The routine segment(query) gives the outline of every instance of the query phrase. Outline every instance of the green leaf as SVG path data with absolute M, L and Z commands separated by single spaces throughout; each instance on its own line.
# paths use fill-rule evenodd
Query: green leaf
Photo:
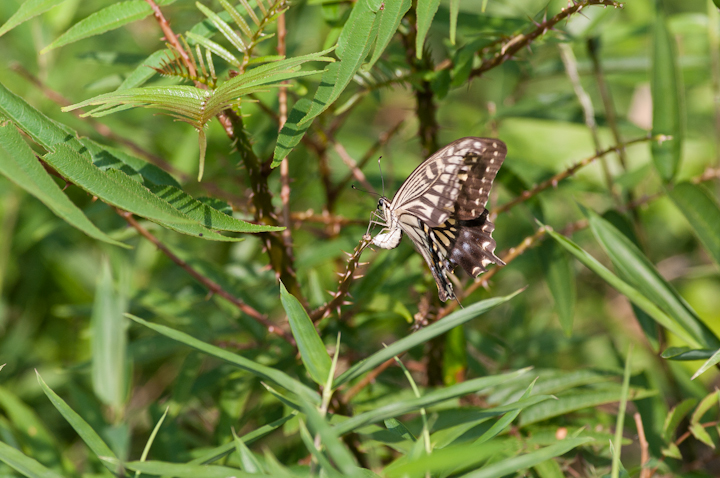
M 369 62 L 362 69 L 369 70 L 376 63 L 384 51 L 397 30 L 402 19 L 410 8 L 412 3 L 411 0 L 400 0 L 398 1 L 386 2 L 384 9 L 378 12 L 378 29 L 377 38 L 373 54 Z
M 666 359 L 678 361 L 688 361 L 705 360 L 709 358 L 713 355 L 714 351 L 709 349 L 692 349 L 689 347 L 669 347 L 662 352 L 661 357 Z
M 706 445 L 714 449 L 716 448 L 714 443 L 711 437 L 703 426 L 699 423 L 694 423 L 690 425 L 689 430 L 694 437 Z
M 416 51 L 416 56 L 418 59 L 422 59 L 423 49 L 425 39 L 435 15 L 438 9 L 440 1 L 438 0 L 418 0 L 416 10 L 417 18 Z
M 459 4 L 460 0 L 450 0 L 450 41 L 452 45 L 455 45 L 456 30 L 457 24 L 457 19 L 459 12 Z
M 693 380 L 700 375 L 709 369 L 720 363 L 720 349 L 718 349 L 696 372 L 691 378 Z
M 45 12 L 66 1 L 67 0 L 26 0 L 19 8 L 0 28 L 0 37 L 17 26 Z
M 446 337 L 442 364 L 443 382 L 446 385 L 451 385 L 463 381 L 465 377 L 465 371 L 468 365 L 467 358 L 467 343 L 463 327 L 459 326 L 448 331 Z
M 300 121 L 300 125 L 310 121 L 328 108 L 342 93 L 359 69 L 369 52 L 376 39 L 378 30 L 377 9 L 373 10 L 366 0 L 359 0 L 355 4 L 338 40 L 336 55 L 341 61 L 328 66 L 324 72 L 310 108 L 306 116 Z
M 663 448 L 662 451 L 663 456 L 668 456 L 666 457 L 674 458 L 680 460 L 682 460 L 682 455 L 678 447 L 673 443 L 669 443 L 667 448 Z
M 316 462 L 320 469 L 322 474 L 331 478 L 339 478 L 343 476 L 332 464 L 321 450 L 316 446 L 313 438 L 305 423 L 301 420 L 297 423 L 299 424 L 300 436 L 305 446 L 312 456 L 314 462 Z
M 148 3 L 142 0 L 130 0 L 130 1 L 114 3 L 107 7 L 92 14 L 74 25 L 48 46 L 39 52 L 43 54 L 53 49 L 93 36 L 107 32 L 118 28 L 129 23 L 140 20 L 153 13 L 152 9 Z M 176 0 L 159 0 L 155 2 L 160 6 L 169 5 Z
M 566 453 L 573 449 L 594 441 L 594 439 L 589 437 L 582 438 L 567 438 L 545 448 L 522 455 L 501 460 L 486 466 L 479 470 L 462 475 L 463 478 L 498 478 L 515 473 Z
M 172 186 L 150 186 L 149 190 L 160 198 L 166 201 L 177 210 L 184 214 L 190 219 L 197 222 L 210 229 L 223 231 L 245 233 L 251 233 L 283 230 L 283 227 L 260 225 L 249 223 L 232 217 L 190 196 L 182 190 Z
M 304 403 L 303 408 L 308 420 L 308 425 L 313 434 L 320 435 L 320 440 L 332 462 L 340 469 L 344 476 L 353 476 L 357 466 L 355 459 L 344 443 L 339 438 L 342 434 L 337 427 L 331 427 L 312 404 Z
M 65 401 L 58 396 L 55 392 L 51 390 L 36 371 L 38 381 L 44 393 L 50 400 L 53 405 L 78 434 L 85 444 L 99 457 L 116 457 L 112 451 L 100 437 L 81 416 L 69 407 Z M 118 468 L 108 463 L 102 462 L 110 472 L 114 474 L 118 472 Z
M 305 122 L 301 127 L 298 123 L 306 116 L 312 103 L 309 99 L 302 98 L 295 104 L 288 117 L 279 134 L 273 157 L 272 168 L 279 166 L 283 159 L 298 145 L 312 122 Z
M 655 321 L 675 334 L 687 343 L 697 347 L 699 344 L 695 338 L 690 334 L 673 319 L 667 315 L 649 299 L 636 289 L 616 276 L 571 240 L 549 229 L 548 234 L 573 255 L 582 263 L 610 285 L 621 293 L 651 316 Z
M 666 182 L 672 182 L 679 168 L 682 152 L 683 133 L 682 128 L 682 79 L 677 64 L 674 41 L 668 29 L 666 21 L 663 14 L 659 12 L 654 22 L 653 43 L 653 55 L 651 83 L 653 110 L 653 122 L 652 135 L 669 135 L 673 138 L 660 142 L 653 142 L 651 147 L 654 164 L 661 178 Z
M 554 459 L 550 459 L 536 465 L 533 467 L 536 472 L 540 478 L 566 478 L 562 471 L 558 462 Z
M 697 341 L 704 346 L 710 348 L 720 347 L 720 341 L 709 328 L 705 325 L 692 308 L 680 295 L 659 273 L 654 266 L 637 246 L 611 224 L 592 211 L 583 210 L 589 219 L 591 229 L 595 237 L 609 256 L 614 266 L 630 285 L 636 289 L 667 314 L 674 323 L 681 327 Z
M 115 290 L 109 262 L 105 258 L 102 263 L 100 276 L 96 286 L 91 318 L 92 378 L 93 390 L 101 401 L 119 411 L 125 400 L 127 392 L 126 354 L 127 340 L 127 328 L 124 316 L 125 310 L 125 301 L 120 292 Z
M 675 431 L 682 420 L 697 404 L 697 400 L 692 398 L 684 400 L 675 406 L 668 414 L 665 419 L 662 434 L 663 440 L 667 443 L 671 443 Z
M 339 436 L 367 425 L 395 417 L 471 393 L 476 393 L 481 390 L 501 384 L 530 370 L 526 368 L 514 372 L 492 376 L 483 377 L 470 380 L 455 385 L 432 391 L 420 397 L 392 403 L 354 416 L 336 426 Z
M 159 223 L 175 231 L 209 240 L 236 242 L 243 239 L 224 236 L 217 233 L 194 221 L 173 207 L 167 202 L 155 195 L 147 188 L 128 177 L 125 173 L 113 169 L 102 171 L 71 148 L 62 144 L 58 144 L 54 153 L 47 154 L 44 158 L 55 170 L 68 180 L 87 192 L 107 203 Z
M 691 416 L 690 421 L 691 424 L 699 424 L 703 416 L 711 408 L 719 404 L 720 398 L 720 390 L 716 390 L 709 394 L 702 399 L 695 410 Z
M 151 323 L 130 314 L 125 314 L 128 318 L 157 332 L 176 341 L 212 356 L 225 361 L 264 380 L 268 380 L 294 393 L 301 391 L 305 392 L 305 397 L 313 397 L 319 402 L 319 398 L 316 393 L 303 384 L 277 369 L 254 362 L 241 356 L 204 342 L 196 338 L 184 333 L 162 325 Z
M 607 387 L 591 390 L 575 391 L 558 396 L 558 400 L 549 400 L 525 409 L 520 420 L 519 426 L 523 427 L 555 417 L 565 415 L 576 411 L 594 407 L 604 404 L 618 402 L 621 398 L 622 390 L 618 387 L 614 386 L 611 388 Z M 630 394 L 631 400 L 637 400 L 655 395 L 657 392 L 641 389 L 633 389 Z
M 20 451 L 0 441 L 0 460 L 13 469 L 27 477 L 34 478 L 62 478 L 63 476 L 48 468 L 36 460 L 27 456 Z
M 233 439 L 235 450 L 238 454 L 243 471 L 250 473 L 261 474 L 264 470 L 261 464 L 243 441 L 243 440 L 238 437 L 233 427 L 232 431 Z
M 106 466 L 123 467 L 133 471 L 149 475 L 164 476 L 172 476 L 178 478 L 196 478 L 200 477 L 205 478 L 255 478 L 259 475 L 241 471 L 235 468 L 213 465 L 192 465 L 185 463 L 173 463 L 157 461 L 140 461 L 122 462 L 116 458 L 104 457 L 100 458 Z
M 622 435 L 624 427 L 626 409 L 629 397 L 631 369 L 631 360 L 633 348 L 631 344 L 626 357 L 623 378 L 618 414 L 616 420 L 616 427 L 613 445 L 614 452 L 612 458 L 612 463 L 611 474 L 612 478 L 618 478 L 620 470 L 622 467 L 621 463 Z
M 38 199 L 59 217 L 69 224 L 93 238 L 118 246 L 128 248 L 129 246 L 112 239 L 94 225 L 85 215 L 63 192 L 42 166 L 31 149 L 23 139 L 11 123 L 0 127 L 0 155 L 3 159 L 0 163 L 0 172 L 13 182 Z
M 325 385 L 329 377 L 332 361 L 312 321 L 303 307 L 297 299 L 289 293 L 281 281 L 280 286 L 281 302 L 287 314 L 293 335 L 296 340 L 300 355 L 305 367 L 313 381 L 320 385 Z
M 335 388 L 351 380 L 362 375 L 403 352 L 423 343 L 473 319 L 486 312 L 510 300 L 522 291 L 522 289 L 510 295 L 502 297 L 497 297 L 482 301 L 455 312 L 423 329 L 392 344 L 353 366 L 339 377 L 335 382 Z
M 539 251 L 547 284 L 555 303 L 555 308 L 563 331 L 567 337 L 572 335 L 573 318 L 576 299 L 576 280 L 572 262 L 569 255 L 562 247 L 551 241 L 546 241 L 541 247 Z
M 669 196 L 685 217 L 707 252 L 717 265 L 720 265 L 720 207 L 715 197 L 704 186 L 683 182 L 674 186 L 669 192 Z

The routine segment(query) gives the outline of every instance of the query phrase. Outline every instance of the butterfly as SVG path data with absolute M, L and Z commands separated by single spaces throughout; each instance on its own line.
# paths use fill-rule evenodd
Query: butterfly
M 438 151 L 418 166 L 405 181 L 391 201 L 386 197 L 380 197 L 373 222 L 383 226 L 383 230 L 371 240 L 379 248 L 392 249 L 398 246 L 404 232 L 408 235 L 429 266 L 438 287 L 439 297 L 443 302 L 456 297 L 446 272 L 452 272 L 458 264 L 471 276 L 476 277 L 487 270 L 487 266 L 492 263 L 506 265 L 494 252 L 497 243 L 492 237 L 494 225 L 488 218 L 488 211 L 485 207 L 492 184 L 507 153 L 507 147 L 501 140 L 491 138 L 467 137 L 457 140 Z

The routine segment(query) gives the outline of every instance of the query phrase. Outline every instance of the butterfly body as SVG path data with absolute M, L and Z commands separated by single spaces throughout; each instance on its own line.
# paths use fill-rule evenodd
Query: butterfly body
M 460 139 L 440 150 L 417 167 L 399 189 L 391 202 L 383 196 L 378 203 L 378 216 L 383 220 L 384 230 L 373 238 L 373 244 L 381 248 L 392 249 L 398 245 L 404 233 L 408 235 L 429 266 L 438 286 L 439 296 L 442 302 L 455 297 L 452 285 L 446 274 L 459 265 L 474 278 L 486 270 L 490 263 L 505 265 L 494 253 L 496 244 L 492 236 L 494 225 L 488 218 L 488 212 L 485 207 L 492 183 L 505 157 L 507 150 L 505 144 L 496 139 L 469 137 Z

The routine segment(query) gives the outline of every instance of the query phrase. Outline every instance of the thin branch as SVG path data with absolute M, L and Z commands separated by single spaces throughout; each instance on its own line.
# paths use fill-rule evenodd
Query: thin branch
M 399 131 L 405 120 L 402 120 L 388 130 L 380 134 L 375 143 L 367 150 L 363 156 L 357 163 L 356 167 L 360 170 L 362 170 L 369 160 L 373 158 L 383 146 L 385 146 L 395 134 Z M 352 170 L 339 182 L 333 190 L 333 197 L 336 197 L 345 189 L 355 176 Z
M 373 187 L 367 180 L 364 174 L 358 165 L 358 164 L 349 154 L 342 144 L 333 139 L 332 141 L 335 150 L 345 164 L 350 170 L 353 177 L 368 191 L 375 192 Z M 335 187 L 332 191 L 338 191 Z
M 280 168 L 281 184 L 280 196 L 282 204 L 282 224 L 285 228 L 282 232 L 282 238 L 286 253 L 289 257 L 293 258 L 293 246 L 290 215 L 290 195 L 291 195 L 288 158 L 286 156 L 281 162 Z M 287 106 L 287 87 L 281 86 L 278 90 L 279 114 L 278 122 L 279 120 L 278 130 L 281 130 L 287 120 L 288 109 Z M 286 55 L 286 26 L 284 13 L 281 13 L 278 18 L 278 31 L 277 36 L 278 40 L 277 49 L 278 54 L 282 56 Z
M 592 100 L 583 87 L 577 69 L 577 61 L 570 45 L 562 42 L 559 46 L 562 61 L 584 114 L 584 121 L 591 134 L 596 153 L 601 152 L 601 144 L 598 132 Z M 613 186 L 612 176 L 608 167 L 607 162 L 603 156 L 600 160 L 608 189 L 612 192 Z M 620 142 L 616 140 L 616 145 Z M 619 202 L 620 198 L 616 197 Z
M 539 37 L 551 30 L 560 22 L 566 19 L 573 14 L 578 13 L 585 7 L 595 5 L 600 5 L 605 7 L 610 6 L 617 8 L 623 5 L 612 0 L 586 0 L 579 2 L 572 1 L 568 7 L 562 9 L 560 13 L 540 23 L 536 23 L 536 28 L 532 31 L 526 34 L 519 34 L 503 43 L 500 49 L 490 58 L 484 61 L 476 68 L 471 71 L 470 77 L 477 77 L 490 70 L 511 59 L 519 51 L 526 47 Z
M 617 152 L 618 150 L 634 144 L 650 141 L 663 141 L 668 138 L 663 135 L 649 136 L 634 139 L 630 141 L 610 147 L 592 156 L 582 160 L 567 169 L 545 181 L 522 193 L 514 199 L 492 210 L 491 213 L 496 215 L 505 212 L 515 206 L 533 197 L 542 191 L 551 187 L 556 187 L 560 181 L 571 176 L 581 168 L 590 164 L 597 159 L 612 152 Z
M 116 209 L 117 213 L 131 225 L 141 235 L 151 242 L 167 256 L 171 260 L 187 272 L 210 291 L 224 298 L 234 305 L 241 311 L 249 316 L 265 327 L 269 333 L 278 335 L 293 346 L 295 345 L 294 337 L 271 322 L 266 316 L 223 289 L 220 285 L 203 275 L 175 254 L 157 238 L 146 229 L 133 217 L 132 213 L 120 209 Z
M 173 46 L 182 59 L 189 72 L 192 77 L 197 77 L 197 73 L 194 62 L 190 58 L 187 52 L 180 42 L 162 13 L 159 7 L 154 0 L 146 0 L 153 10 L 153 14 L 163 32 L 165 38 L 168 43 Z M 197 83 L 196 81 L 196 87 L 202 88 Z
M 641 469 L 639 478 L 650 478 L 651 474 L 651 469 L 647 468 L 647 464 L 649 460 L 649 445 L 646 439 L 642 419 L 640 413 L 634 413 L 634 419 L 638 433 L 638 437 L 641 450 Z
M 340 273 L 341 279 L 336 292 L 332 293 L 333 297 L 330 301 L 314 310 L 309 315 L 312 320 L 316 322 L 330 315 L 333 310 L 337 311 L 339 316 L 341 306 L 350 304 L 346 298 L 349 294 L 349 289 L 354 280 L 362 277 L 362 275 L 355 275 L 358 266 L 360 257 L 364 249 L 370 244 L 372 239 L 369 234 L 365 234 L 362 238 L 352 254 L 346 253 L 349 257 L 344 274 Z
M 357 383 L 343 394 L 344 403 L 347 403 L 363 389 L 367 386 L 375 381 L 375 380 L 382 372 L 395 363 L 395 359 L 391 358 L 379 366 L 370 371 Z

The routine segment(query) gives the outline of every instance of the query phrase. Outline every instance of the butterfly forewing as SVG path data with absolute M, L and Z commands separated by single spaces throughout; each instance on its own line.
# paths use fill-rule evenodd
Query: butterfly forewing
M 373 242 L 380 247 L 393 248 L 399 243 L 398 229 L 408 234 L 410 238 L 429 266 L 438 287 L 440 299 L 444 301 L 455 297 L 452 286 L 447 276 L 458 265 L 474 277 L 485 271 L 490 262 L 505 265 L 494 253 L 496 244 L 492 236 L 494 226 L 488 219 L 488 213 L 485 207 L 493 181 L 506 155 L 507 150 L 505 144 L 497 139 L 468 137 L 457 140 L 439 151 L 418 166 L 402 185 L 390 204 L 383 211 L 387 225 L 386 232 L 376 236 Z

